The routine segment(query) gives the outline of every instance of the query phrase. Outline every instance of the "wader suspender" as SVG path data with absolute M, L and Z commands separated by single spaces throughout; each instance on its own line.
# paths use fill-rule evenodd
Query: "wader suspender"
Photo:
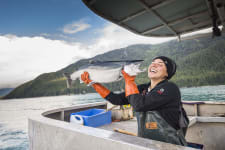
M 182 108 L 182 104 L 181 102 L 179 108 L 180 112 L 179 121 L 180 130 L 182 130 L 184 137 L 186 134 L 186 132 L 189 124 L 189 120 L 185 111 L 183 107 Z

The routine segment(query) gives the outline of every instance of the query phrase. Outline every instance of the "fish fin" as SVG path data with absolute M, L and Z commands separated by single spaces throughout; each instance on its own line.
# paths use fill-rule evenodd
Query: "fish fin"
M 116 81 L 119 81 L 123 79 L 123 76 L 119 76 L 118 80 Z
M 62 74 L 64 75 L 63 76 L 66 78 L 66 82 L 67 88 L 71 88 L 72 84 L 72 80 L 70 74 L 66 72 Z

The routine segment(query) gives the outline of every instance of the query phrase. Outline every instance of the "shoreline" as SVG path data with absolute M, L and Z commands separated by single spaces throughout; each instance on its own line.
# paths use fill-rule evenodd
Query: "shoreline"
M 29 97 L 12 98 L 8 99 L 3 99 L 5 98 L 3 97 L 7 95 L 2 96 L 0 96 L 0 101 L 8 100 L 13 99 L 20 99 L 35 98 L 47 97 L 51 97 L 66 96 L 72 96 L 83 95 L 90 94 L 94 94 L 97 92 L 91 92 L 89 93 L 74 93 L 62 95 L 50 95 L 44 96 L 46 95 L 41 96 Z M 210 87 L 219 86 L 225 86 L 225 84 L 220 84 L 218 85 L 206 85 L 198 86 L 184 87 L 179 87 L 181 91 L 181 89 L 198 88 Z

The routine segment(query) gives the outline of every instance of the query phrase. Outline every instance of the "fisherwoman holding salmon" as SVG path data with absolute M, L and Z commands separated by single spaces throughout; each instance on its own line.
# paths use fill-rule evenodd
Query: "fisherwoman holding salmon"
M 148 76 L 150 80 L 150 83 L 137 86 L 135 82 L 135 76 L 131 76 L 123 70 L 122 71 L 123 76 L 125 81 L 125 92 L 117 94 L 112 92 L 99 83 L 95 83 L 90 79 L 88 72 L 84 72 L 81 76 L 82 81 L 87 84 L 91 84 L 94 89 L 105 99 L 115 105 L 123 105 L 130 104 L 136 112 L 138 127 L 138 136 L 142 137 L 174 144 L 186 146 L 187 144 L 185 138 L 184 139 L 185 134 L 182 129 L 179 122 L 180 121 L 181 107 L 181 96 L 179 88 L 173 83 L 168 81 L 172 78 L 176 71 L 176 65 L 174 61 L 167 57 L 163 56 L 158 57 L 154 58 L 148 69 Z

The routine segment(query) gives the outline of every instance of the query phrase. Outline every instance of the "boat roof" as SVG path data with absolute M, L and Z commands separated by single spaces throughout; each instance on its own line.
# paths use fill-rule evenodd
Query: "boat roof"
M 140 35 L 152 37 L 179 37 L 184 34 L 212 27 L 217 27 L 221 25 L 225 26 L 225 0 L 82 0 L 93 12 L 102 17 L 130 31 Z

